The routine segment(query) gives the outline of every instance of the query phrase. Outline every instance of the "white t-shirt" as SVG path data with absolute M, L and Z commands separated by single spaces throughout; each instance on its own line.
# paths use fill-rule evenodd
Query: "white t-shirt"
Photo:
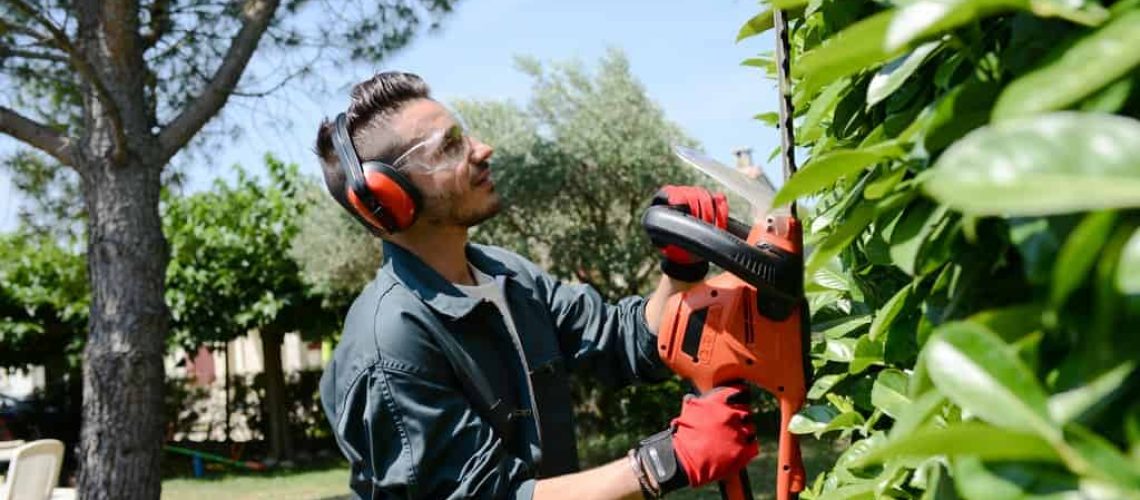
M 511 336 L 515 339 L 519 338 L 516 328 L 502 289 L 492 277 L 482 272 L 469 264 L 469 268 L 476 281 L 477 285 L 469 285 L 453 284 L 458 290 L 473 298 L 487 300 L 496 306 L 502 315 Z

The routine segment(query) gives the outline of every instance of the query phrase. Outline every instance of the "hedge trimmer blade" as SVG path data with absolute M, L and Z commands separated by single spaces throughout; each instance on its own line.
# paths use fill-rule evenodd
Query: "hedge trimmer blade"
M 679 145 L 673 145 L 674 153 L 686 163 L 707 175 L 730 191 L 745 198 L 752 205 L 752 214 L 764 214 L 770 211 L 776 191 L 771 182 L 762 171 L 754 178 L 740 171 L 725 165 L 697 150 Z

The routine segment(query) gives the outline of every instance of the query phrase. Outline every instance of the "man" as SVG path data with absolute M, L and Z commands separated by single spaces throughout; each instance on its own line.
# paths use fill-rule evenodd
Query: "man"
M 579 473 L 567 370 L 581 371 L 615 385 L 662 380 L 669 375 L 656 353 L 655 334 L 667 298 L 703 279 L 709 265 L 674 247 L 665 248 L 664 276 L 650 298 L 630 297 L 611 305 L 589 286 L 560 283 L 527 260 L 503 249 L 469 243 L 468 230 L 501 210 L 488 163 L 494 149 L 467 135 L 453 114 L 430 97 L 428 86 L 416 75 L 388 71 L 355 86 L 348 112 L 320 125 L 317 147 L 328 189 L 341 205 L 384 241 L 384 263 L 375 280 L 359 296 L 348 313 L 342 338 L 321 380 L 321 400 L 342 451 L 351 462 L 353 494 L 362 498 L 617 498 L 657 496 L 682 487 L 706 484 L 739 469 L 758 452 L 753 429 L 738 388 L 727 388 L 699 398 L 687 398 L 672 426 L 612 463 Z M 727 202 L 699 188 L 668 187 L 657 199 L 723 227 L 727 219 Z

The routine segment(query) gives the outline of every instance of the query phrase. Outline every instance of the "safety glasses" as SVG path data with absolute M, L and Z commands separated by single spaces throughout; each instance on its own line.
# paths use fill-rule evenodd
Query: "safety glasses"
M 393 162 L 392 166 L 398 170 L 414 170 L 427 173 L 433 173 L 451 168 L 455 168 L 467 160 L 471 152 L 472 142 L 464 127 L 461 123 L 457 123 L 451 127 L 435 131 L 426 138 L 412 146 Z

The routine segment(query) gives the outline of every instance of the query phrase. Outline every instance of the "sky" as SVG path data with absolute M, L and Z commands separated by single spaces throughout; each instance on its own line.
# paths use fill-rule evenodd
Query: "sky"
M 734 148 L 751 147 L 755 161 L 762 162 L 778 143 L 777 131 L 751 118 L 758 113 L 777 109 L 775 83 L 763 78 L 759 69 L 739 65 L 742 60 L 773 48 L 771 34 L 735 43 L 738 27 L 760 10 L 756 0 L 574 0 L 462 0 L 437 31 L 423 34 L 378 67 L 348 65 L 324 73 L 322 90 L 292 85 L 264 100 L 236 99 L 224 110 L 223 123 L 243 129 L 238 139 L 218 141 L 192 157 L 184 158 L 190 191 L 207 188 L 216 178 L 232 179 L 232 165 L 239 164 L 255 172 L 261 171 L 266 152 L 300 165 L 302 171 L 317 176 L 320 170 L 311 151 L 317 125 L 322 117 L 333 116 L 348 106 L 348 87 L 380 70 L 410 71 L 425 77 L 437 99 L 508 99 L 525 104 L 531 80 L 513 67 L 515 55 L 532 56 L 545 63 L 578 60 L 591 69 L 609 47 L 624 50 L 634 75 L 669 118 L 699 142 L 710 155 L 732 166 Z M 0 230 L 14 229 L 19 201 L 6 173 L 0 168 Z M 13 139 L 0 135 L 0 154 L 11 152 L 17 145 Z M 254 61 L 256 71 L 272 68 L 275 62 L 264 56 Z M 764 168 L 773 180 L 779 167 L 771 163 Z

